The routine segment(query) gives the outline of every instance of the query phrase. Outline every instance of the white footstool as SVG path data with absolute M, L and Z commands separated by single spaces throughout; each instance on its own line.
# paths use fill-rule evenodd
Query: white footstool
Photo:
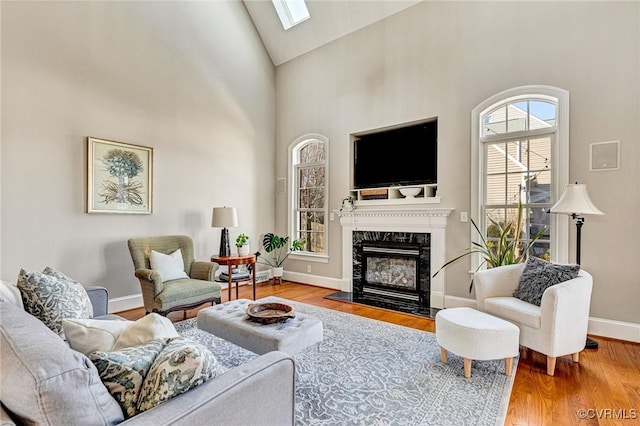
M 510 377 L 512 370 L 513 360 L 519 353 L 519 330 L 517 326 L 509 322 L 471 308 L 462 307 L 440 310 L 436 315 L 436 339 L 441 348 L 442 363 L 447 363 L 447 350 L 463 358 L 464 358 L 464 377 L 468 379 L 471 375 L 471 360 L 482 360 L 505 359 L 505 374 Z
M 263 324 L 249 320 L 246 311 L 250 303 L 260 303 L 245 299 L 238 299 L 200 310 L 197 316 L 197 327 L 202 330 L 208 332 L 258 354 L 262 354 L 272 351 L 281 351 L 292 355 L 309 346 L 322 341 L 323 337 L 323 326 L 321 321 L 315 317 L 297 312 L 295 318 L 291 318 L 284 322 L 269 324 Z M 288 300 L 272 298 L 268 301 L 275 301 L 286 304 Z

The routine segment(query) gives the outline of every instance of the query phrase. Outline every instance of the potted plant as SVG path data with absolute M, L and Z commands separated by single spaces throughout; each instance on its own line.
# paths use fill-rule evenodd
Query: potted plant
M 341 208 L 340 206 L 340 211 L 352 211 L 354 208 L 354 204 L 356 199 L 354 195 L 350 195 L 342 199 Z
M 248 242 L 249 238 L 246 234 L 242 233 L 241 234 L 237 236 L 235 244 L 238 250 L 238 255 L 242 256 L 250 254 L 249 253 L 249 247 Z
M 478 253 L 482 255 L 483 260 L 475 271 L 477 272 L 484 264 L 490 268 L 500 266 L 521 263 L 526 260 L 530 249 L 534 244 L 547 230 L 546 226 L 530 238 L 529 242 L 524 242 L 518 239 L 522 232 L 523 208 L 521 203 L 519 203 L 515 222 L 509 221 L 505 223 L 498 222 L 488 216 L 491 223 L 487 234 L 493 235 L 498 240 L 486 239 L 473 219 L 471 221 L 480 238 L 480 242 L 471 241 L 472 246 L 464 250 L 462 254 L 448 261 L 439 269 L 433 274 L 433 278 L 442 270 L 446 267 L 473 253 Z M 468 291 L 471 292 L 473 284 L 472 280 Z
M 294 240 L 289 244 L 290 236 L 282 237 L 272 233 L 266 233 L 262 239 L 262 245 L 265 252 L 264 256 L 260 251 L 256 252 L 257 262 L 270 266 L 272 270 L 272 274 L 274 278 L 280 278 L 283 274 L 283 269 L 282 264 L 292 252 L 302 250 L 303 246 L 303 240 Z

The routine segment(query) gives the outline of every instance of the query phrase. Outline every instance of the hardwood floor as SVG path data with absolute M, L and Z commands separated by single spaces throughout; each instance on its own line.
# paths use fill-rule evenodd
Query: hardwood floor
M 546 357 L 540 354 L 522 347 L 509 405 L 505 425 L 621 425 L 628 426 L 640 424 L 640 344 L 592 336 L 599 342 L 599 348 L 595 350 L 584 350 L 580 355 L 580 363 L 574 363 L 569 356 L 558 358 L 554 377 L 546 376 Z M 257 297 L 275 296 L 388 322 L 430 332 L 435 332 L 435 322 L 430 319 L 377 308 L 330 300 L 323 298 L 335 290 L 284 281 L 281 285 L 262 283 L 257 285 Z M 144 316 L 144 308 L 118 313 L 123 317 L 134 320 Z M 240 286 L 238 297 L 252 299 L 251 286 Z M 174 312 L 168 315 L 173 322 L 183 320 L 182 312 Z M 208 305 L 187 312 L 187 318 L 194 317 L 200 309 Z M 227 292 L 223 290 L 222 301 L 227 301 Z

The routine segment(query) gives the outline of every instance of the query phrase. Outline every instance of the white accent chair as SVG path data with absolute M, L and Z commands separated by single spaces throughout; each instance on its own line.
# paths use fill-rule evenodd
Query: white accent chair
M 517 264 L 488 269 L 477 272 L 474 277 L 478 310 L 504 319 L 517 325 L 520 330 L 520 345 L 534 350 L 547 356 L 547 375 L 554 376 L 557 357 L 571 354 L 574 362 L 579 362 L 579 352 L 584 349 L 586 341 L 593 279 L 589 273 L 581 269 L 577 277 L 547 288 L 543 294 L 540 307 L 521 300 L 512 296 L 518 285 L 525 264 Z

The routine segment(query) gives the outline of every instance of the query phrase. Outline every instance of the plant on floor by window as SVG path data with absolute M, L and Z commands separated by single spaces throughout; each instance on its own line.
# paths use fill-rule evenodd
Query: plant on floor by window
M 294 240 L 289 244 L 290 236 L 282 237 L 272 233 L 266 233 L 262 240 L 262 245 L 265 252 L 264 256 L 260 251 L 255 253 L 257 257 L 257 262 L 276 268 L 281 267 L 283 263 L 293 251 L 297 251 L 302 250 L 303 246 L 304 240 Z
M 476 271 L 486 264 L 489 268 L 520 263 L 526 261 L 530 249 L 534 244 L 546 231 L 547 227 L 545 226 L 527 241 L 523 241 L 518 238 L 522 236 L 523 206 L 518 202 L 517 216 L 515 221 L 498 222 L 489 216 L 487 216 L 491 224 L 487 231 L 488 236 L 493 237 L 489 239 L 485 237 L 473 219 L 471 221 L 479 236 L 481 241 L 479 242 L 471 241 L 471 247 L 464 250 L 462 254 L 448 261 L 433 274 L 433 278 L 446 267 L 473 253 L 479 253 L 483 259 Z M 473 285 L 473 280 L 472 280 L 468 291 L 471 292 Z

